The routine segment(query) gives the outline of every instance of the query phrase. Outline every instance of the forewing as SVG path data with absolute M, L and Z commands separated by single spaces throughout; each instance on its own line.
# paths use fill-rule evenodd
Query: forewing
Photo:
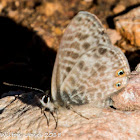
M 59 97 L 60 89 L 60 88 L 65 79 L 71 71 L 77 62 L 81 57 L 81 56 L 89 50 L 95 48 L 99 46 L 99 44 L 103 45 L 107 47 L 108 47 L 112 46 L 109 38 L 105 30 L 100 22 L 96 16 L 87 12 L 79 12 L 73 19 L 66 29 L 62 39 L 60 45 L 57 55 L 54 67 L 52 78 L 52 97 L 55 101 L 58 95 Z

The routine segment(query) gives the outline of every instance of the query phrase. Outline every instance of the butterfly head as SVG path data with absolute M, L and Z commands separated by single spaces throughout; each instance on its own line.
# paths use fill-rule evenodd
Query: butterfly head
M 49 125 L 49 119 L 45 113 L 45 111 L 47 111 L 52 115 L 54 119 L 56 124 L 55 129 L 57 128 L 58 119 L 57 116 L 53 115 L 56 113 L 57 115 L 57 109 L 55 105 L 52 100 L 50 93 L 50 90 L 47 90 L 47 91 L 41 94 L 41 92 L 37 97 L 36 95 L 39 105 L 39 106 L 41 109 L 41 111 L 44 115 L 47 120 L 48 127 Z
M 54 112 L 55 108 L 50 95 L 49 91 L 46 91 L 44 95 L 43 93 L 39 98 L 38 96 L 38 101 L 42 108 L 46 109 L 44 110 L 49 110 L 50 112 Z

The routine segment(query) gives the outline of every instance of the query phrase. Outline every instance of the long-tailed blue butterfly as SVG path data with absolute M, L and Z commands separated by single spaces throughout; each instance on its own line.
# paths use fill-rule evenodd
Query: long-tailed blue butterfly
M 112 105 L 111 99 L 110 99 L 112 95 L 117 93 L 121 91 L 127 84 L 129 73 L 130 75 L 130 70 L 128 62 L 125 56 L 122 51 L 118 48 L 113 46 L 105 30 L 99 20 L 96 16 L 90 13 L 86 12 L 79 12 L 72 20 L 66 29 L 61 41 L 60 45 L 55 62 L 52 78 L 51 89 L 51 99 L 48 95 L 43 97 L 40 101 L 43 106 L 48 109 L 52 112 L 59 107 L 73 107 L 81 105 L 82 106 L 86 105 L 91 108 L 94 107 L 104 107 Z

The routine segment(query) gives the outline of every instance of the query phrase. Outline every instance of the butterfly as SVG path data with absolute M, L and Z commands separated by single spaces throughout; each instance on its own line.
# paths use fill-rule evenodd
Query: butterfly
M 67 107 L 84 106 L 86 105 L 91 108 L 98 107 L 106 107 L 112 105 L 111 96 L 118 93 L 125 88 L 127 84 L 129 79 L 128 77 L 130 73 L 130 68 L 127 59 L 123 53 L 119 48 L 113 46 L 108 35 L 107 35 L 106 31 L 98 18 L 94 15 L 88 12 L 81 11 L 74 17 L 66 29 L 62 38 L 59 49 L 57 53 L 52 76 L 51 89 L 51 97 L 45 94 L 40 101 L 43 107 L 48 109 L 52 112 L 60 107 Z

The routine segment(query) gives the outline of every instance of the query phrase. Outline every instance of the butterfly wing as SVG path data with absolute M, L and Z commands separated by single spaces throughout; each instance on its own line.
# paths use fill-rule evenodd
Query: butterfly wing
M 113 72 L 116 72 L 119 68 L 125 69 L 125 73 L 129 73 L 129 66 L 127 61 L 125 57 L 121 51 L 117 48 L 113 47 L 107 34 L 105 30 L 100 22 L 97 17 L 87 12 L 80 12 L 71 22 L 67 28 L 63 36 L 57 55 L 54 67 L 52 79 L 52 97 L 54 101 L 56 100 L 61 102 L 73 104 L 83 104 L 92 102 L 97 100 L 98 101 L 106 98 L 116 91 L 118 91 L 109 86 L 112 85 L 115 80 L 110 80 L 114 78 Z M 104 88 L 103 83 L 105 82 L 105 78 L 107 83 L 106 90 L 100 90 Z M 124 86 L 127 80 L 126 76 L 123 81 Z M 123 61 L 122 62 L 121 66 L 119 61 Z M 108 92 L 106 94 L 107 88 L 108 85 Z M 110 60 L 114 60 L 113 62 Z M 98 95 L 98 100 L 97 98 Z
M 57 53 L 57 54 L 53 71 L 52 80 L 52 96 L 55 101 L 56 99 L 57 93 L 59 90 L 64 80 L 73 67 L 76 63 L 80 56 L 92 47 L 92 48 L 95 47 L 100 43 L 111 44 L 110 40 L 106 34 L 100 22 L 97 18 L 96 16 L 92 15 L 87 12 L 79 12 L 78 15 L 76 15 L 68 26 L 62 38 L 59 49 Z M 101 34 L 104 33 L 104 35 Z
M 84 54 L 81 57 L 74 66 L 71 71 L 65 79 L 60 88 L 60 95 L 63 101 L 68 104 L 82 105 L 83 104 L 91 104 L 94 106 L 101 106 L 100 102 L 105 101 L 111 96 L 111 95 L 118 92 L 123 88 L 126 86 L 128 78 L 127 77 L 129 70 L 124 55 L 121 54 L 118 48 L 112 48 L 108 47 L 108 48 L 102 45 L 99 46 L 88 51 Z M 124 73 L 120 75 L 118 73 L 123 71 Z

